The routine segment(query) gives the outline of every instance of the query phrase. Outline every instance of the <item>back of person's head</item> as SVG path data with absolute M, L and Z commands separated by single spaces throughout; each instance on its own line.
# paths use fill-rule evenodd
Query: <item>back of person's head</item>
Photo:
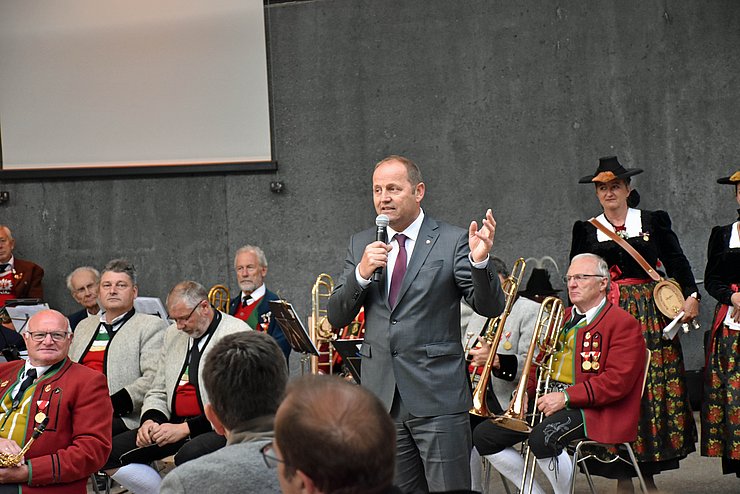
M 306 376 L 290 382 L 286 398 L 278 410 L 275 427 L 275 440 L 283 458 L 286 478 L 292 479 L 298 469 L 313 482 L 317 489 L 326 494 L 371 494 L 384 492 L 392 485 L 395 461 L 395 426 L 380 400 L 363 388 L 330 376 Z
M 206 359 L 203 370 L 204 385 L 209 396 L 211 406 L 224 427 L 230 431 L 239 431 L 246 423 L 255 418 L 274 415 L 283 397 L 288 378 L 288 371 L 284 355 L 274 339 L 267 334 L 255 331 L 243 331 L 226 336 L 216 343 Z

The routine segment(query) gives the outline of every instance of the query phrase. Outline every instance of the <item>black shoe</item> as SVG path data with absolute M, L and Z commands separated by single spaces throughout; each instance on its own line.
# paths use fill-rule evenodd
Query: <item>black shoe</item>
M 109 487 L 110 478 L 106 474 L 100 473 L 96 473 L 94 476 L 97 487 L 100 492 L 105 492 Z

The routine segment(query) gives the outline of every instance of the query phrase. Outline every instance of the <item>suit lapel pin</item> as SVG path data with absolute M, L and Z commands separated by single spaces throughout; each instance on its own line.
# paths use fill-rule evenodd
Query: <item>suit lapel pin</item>
M 424 242 L 428 245 L 431 244 L 431 240 L 429 239 L 428 239 Z
M 51 388 L 50 384 L 47 384 L 44 389 L 44 392 L 48 392 L 47 393 L 51 391 Z
M 4 387 L 8 385 L 9 381 L 7 380 L 4 381 L 3 380 L 1 384 L 0 382 L 0 387 Z

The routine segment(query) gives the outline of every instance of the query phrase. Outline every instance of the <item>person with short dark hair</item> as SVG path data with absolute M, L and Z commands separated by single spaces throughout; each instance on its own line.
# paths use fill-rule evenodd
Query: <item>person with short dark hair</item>
M 280 348 L 271 336 L 255 331 L 246 331 L 226 336 L 214 346 L 205 363 L 203 371 L 203 380 L 211 402 L 205 405 L 205 412 L 216 431 L 226 437 L 227 445 L 219 450 L 188 462 L 172 470 L 163 480 L 160 491 L 164 494 L 185 494 L 190 493 L 229 494 L 242 491 L 247 486 L 250 491 L 268 494 L 281 492 L 275 471 L 265 468 L 260 449 L 272 441 L 274 416 L 282 399 L 288 379 L 288 370 Z
M 508 405 L 514 390 L 521 375 L 537 320 L 539 304 L 525 297 L 514 294 L 515 299 L 505 323 L 491 367 L 491 376 L 486 395 L 486 404 L 491 413 L 500 414 Z M 490 345 L 484 337 L 493 319 L 472 313 L 468 321 L 466 332 L 466 348 L 469 348 L 471 380 L 476 386 L 482 376 L 483 369 L 492 349 L 492 341 Z M 482 490 L 483 473 L 481 459 L 474 447 L 471 452 L 471 486 L 474 491 Z M 510 269 L 499 257 L 491 257 L 490 262 L 503 284 L 510 275 Z M 471 414 L 470 418 L 472 430 L 486 418 Z M 472 346 L 477 340 L 478 346 Z
M 136 312 L 133 303 L 138 294 L 137 273 L 134 265 L 123 259 L 114 259 L 107 263 L 103 270 L 99 283 L 99 295 L 102 311 L 98 317 L 87 317 L 78 324 L 70 350 L 70 359 L 106 375 L 114 411 L 113 436 L 136 428 L 145 394 L 150 388 L 154 378 L 166 323 L 158 317 Z
M 176 465 L 212 452 L 226 444 L 226 440 L 214 432 L 205 414 L 205 405 L 211 402 L 203 380 L 203 363 L 217 342 L 227 335 L 250 330 L 244 322 L 217 310 L 210 305 L 207 291 L 199 282 L 183 281 L 174 286 L 167 297 L 167 312 L 174 322 L 165 331 L 155 377 L 144 399 L 139 428 L 125 432 L 114 437 L 111 456 L 104 468 L 111 477 L 132 492 L 138 494 L 158 493 L 161 480 L 159 473 L 148 465 L 153 461 L 175 454 Z
M 497 226 L 490 208 L 480 223 L 472 221 L 467 230 L 433 219 L 420 207 L 427 189 L 417 165 L 411 159 L 394 155 L 381 160 L 375 167 L 372 177 L 373 201 L 376 213 L 388 217 L 387 243 L 376 240 L 376 227 L 356 233 L 350 240 L 342 274 L 331 295 L 327 307 L 328 319 L 333 327 L 344 327 L 351 323 L 363 306 L 365 313 L 365 339 L 359 351 L 362 357 L 362 385 L 379 397 L 390 413 L 396 426 L 397 450 L 396 483 L 402 490 L 411 492 L 444 491 L 470 488 L 469 454 L 472 446 L 468 411 L 472 404 L 467 368 L 460 336 L 460 301 L 462 297 L 480 314 L 493 317 L 501 312 L 504 302 L 499 279 L 488 262 Z
M 392 486 L 395 460 L 395 426 L 380 400 L 361 387 L 346 382 L 337 377 L 316 375 L 303 377 L 291 382 L 285 399 L 278 410 L 275 423 L 275 440 L 270 451 L 265 451 L 266 460 L 277 467 L 281 487 L 284 494 L 303 492 L 324 493 L 380 494 L 401 493 L 399 489 Z

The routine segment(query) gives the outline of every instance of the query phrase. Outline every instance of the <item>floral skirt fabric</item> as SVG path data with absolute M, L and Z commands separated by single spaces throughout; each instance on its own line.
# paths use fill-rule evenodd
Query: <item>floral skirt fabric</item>
M 688 397 L 682 351 L 678 336 L 670 341 L 662 338 L 662 330 L 669 322 L 658 310 L 653 301 L 653 289 L 656 282 L 634 285 L 620 285 L 620 306 L 635 317 L 640 325 L 648 348 L 651 352 L 651 362 L 642 399 L 637 441 L 632 444 L 637 459 L 644 463 L 654 463 L 654 470 L 648 464 L 642 469 L 649 473 L 657 473 L 662 470 L 678 467 L 678 461 L 696 449 L 697 433 Z
M 725 473 L 733 473 L 740 474 L 740 331 L 731 330 L 723 324 L 717 331 L 714 340 L 710 342 L 712 350 L 705 374 L 704 397 L 701 416 L 702 431 L 701 440 L 701 454 L 704 456 L 724 458 L 723 464 Z M 715 316 L 720 307 L 718 304 Z

